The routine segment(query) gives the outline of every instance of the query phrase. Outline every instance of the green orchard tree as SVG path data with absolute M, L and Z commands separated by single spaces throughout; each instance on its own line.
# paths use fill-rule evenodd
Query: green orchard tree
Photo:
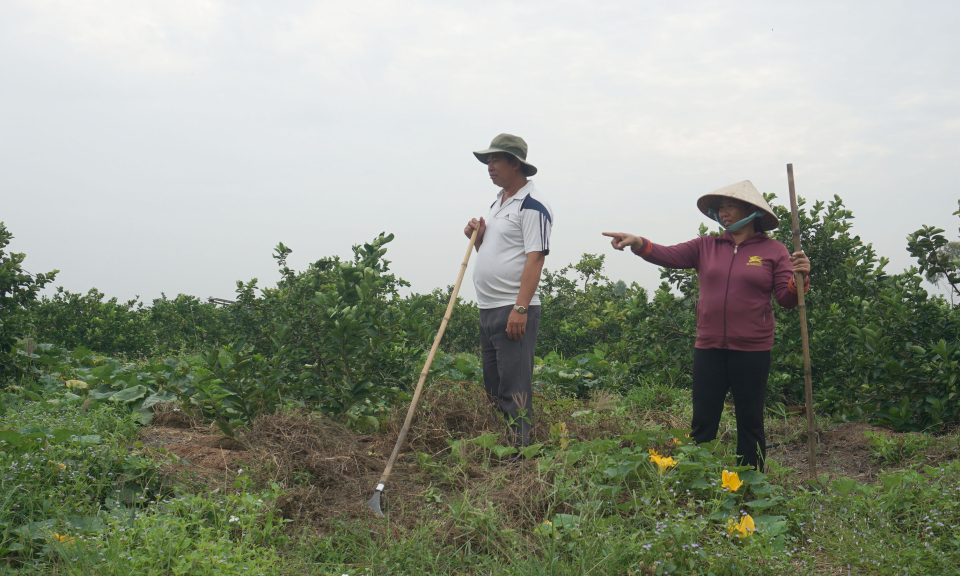
M 0 222 L 0 379 L 7 380 L 16 378 L 15 344 L 31 332 L 31 311 L 38 305 L 38 292 L 47 284 L 54 280 L 58 270 L 46 273 L 32 274 L 22 268 L 22 264 L 26 257 L 24 253 L 10 252 L 6 250 L 13 236 L 7 229 L 3 222 Z

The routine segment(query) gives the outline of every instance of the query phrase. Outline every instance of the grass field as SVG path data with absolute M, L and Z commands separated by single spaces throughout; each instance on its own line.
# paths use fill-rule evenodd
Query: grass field
M 960 574 L 960 435 L 896 434 L 864 425 L 820 422 L 819 479 L 806 479 L 805 420 L 784 410 L 771 410 L 767 426 L 771 448 L 766 475 L 734 467 L 731 451 L 736 442 L 732 414 L 725 414 L 718 442 L 694 447 L 685 436 L 690 393 L 666 387 L 634 388 L 626 397 L 602 393 L 590 399 L 573 399 L 543 392 L 536 400 L 535 444 L 518 456 L 501 436 L 503 424 L 486 404 L 478 384 L 440 380 L 428 387 L 404 450 L 383 495 L 387 516 L 377 519 L 365 507 L 393 445 L 402 414 L 394 414 L 384 433 L 362 434 L 320 415 L 290 409 L 259 419 L 234 440 L 168 405 L 157 412 L 151 425 L 143 428 L 124 408 L 25 400 L 9 405 L 0 426 L 0 572 L 18 574 L 370 574 Z

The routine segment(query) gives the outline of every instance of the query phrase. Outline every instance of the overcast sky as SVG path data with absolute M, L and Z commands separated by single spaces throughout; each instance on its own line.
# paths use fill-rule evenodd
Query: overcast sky
M 290 264 L 299 269 L 326 255 L 350 256 L 350 247 L 385 231 L 397 234 L 387 256 L 395 272 L 422 293 L 454 282 L 467 242 L 462 232 L 467 219 L 484 214 L 497 192 L 470 151 L 484 149 L 500 131 L 521 135 L 530 146 L 529 160 L 541 169 L 534 181 L 556 213 L 548 268 L 560 269 L 586 252 L 608 254 L 607 275 L 654 289 L 660 282 L 656 267 L 611 249 L 601 230 L 631 231 L 665 244 L 691 239 L 704 219 L 694 206 L 698 196 L 745 178 L 788 203 L 785 164 L 793 162 L 799 196 L 814 200 L 840 196 L 856 216 L 855 232 L 890 259 L 892 273 L 911 265 L 904 237 L 924 224 L 938 225 L 956 240 L 960 133 L 960 6 L 959 2 L 588 2 L 584 1 L 444 2 L 435 1 L 263 2 L 203 0 L 4 0 L 0 6 L 0 216 L 16 237 L 10 248 L 27 253 L 25 268 L 34 273 L 60 269 L 56 284 L 75 292 L 96 287 L 110 296 L 148 299 L 180 293 L 231 298 L 238 278 L 269 286 L 279 279 L 271 253 L 280 240 L 294 249 Z M 469 277 L 462 294 L 475 296 Z

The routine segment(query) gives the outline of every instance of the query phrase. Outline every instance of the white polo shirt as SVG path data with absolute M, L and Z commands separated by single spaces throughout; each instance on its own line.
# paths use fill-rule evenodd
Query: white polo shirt
M 502 189 L 485 218 L 485 233 L 476 257 L 473 275 L 479 309 L 489 309 L 516 304 L 527 253 L 537 251 L 549 252 L 549 241 L 552 228 L 553 214 L 548 204 L 535 187 L 531 180 L 501 206 Z M 539 297 L 536 292 L 529 304 L 540 305 Z

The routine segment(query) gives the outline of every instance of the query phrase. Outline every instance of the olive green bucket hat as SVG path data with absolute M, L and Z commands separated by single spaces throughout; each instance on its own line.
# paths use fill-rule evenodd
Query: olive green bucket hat
M 521 172 L 527 177 L 535 175 L 538 171 L 536 167 L 526 161 L 528 147 L 526 142 L 521 137 L 503 133 L 495 137 L 492 141 L 489 148 L 485 150 L 472 152 L 481 163 L 487 164 L 489 156 L 494 153 L 506 153 L 518 159 L 521 165 Z
M 711 212 L 717 213 L 721 201 L 725 198 L 735 199 L 753 206 L 762 213 L 761 220 L 762 229 L 766 231 L 778 228 L 779 220 L 762 195 L 748 179 L 716 190 L 699 198 L 697 202 L 697 206 L 703 214 L 713 219 Z

